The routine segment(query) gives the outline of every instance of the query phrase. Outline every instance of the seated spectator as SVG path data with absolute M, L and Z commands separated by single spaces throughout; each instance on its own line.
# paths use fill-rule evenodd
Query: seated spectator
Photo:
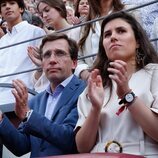
M 45 35 L 45 31 L 40 28 L 33 25 L 30 25 L 27 21 L 23 21 L 22 19 L 22 15 L 24 11 L 25 7 L 24 2 L 23 0 L 16 0 L 12 1 L 8 0 L 1 0 L 0 3 L 0 12 L 2 16 L 7 23 L 8 27 L 8 31 L 0 40 L 0 47 L 4 47 L 20 42 L 31 39 L 41 36 Z M 0 49 L 0 69 L 1 75 L 5 75 L 19 72 L 31 69 L 36 67 L 31 61 L 28 56 L 27 53 L 27 47 L 30 46 L 38 46 L 40 43 L 41 39 L 37 39 L 39 40 L 29 41 L 20 45 L 16 45 L 12 47 L 4 48 L 6 49 Z M 0 83 L 12 83 L 12 80 L 16 78 L 23 80 L 27 87 L 31 89 L 33 88 L 33 85 L 30 80 L 30 76 L 33 72 L 28 72 L 26 73 L 15 75 L 2 78 L 0 78 Z M 6 104 L 15 102 L 14 101 L 14 99 L 8 88 L 1 88 L 0 91 L 0 96 L 1 104 Z M 10 13 L 6 14 L 9 10 Z
M 27 89 L 22 81 L 18 80 L 14 80 L 13 84 L 15 88 L 12 92 L 15 98 L 16 102 L 15 107 L 15 111 L 16 115 L 20 118 L 22 122 L 18 129 L 19 130 L 15 129 L 6 116 L 0 113 L 0 137 L 4 145 L 16 155 L 20 156 L 29 152 L 31 152 L 31 157 L 38 157 L 70 154 L 76 152 L 75 140 L 73 131 L 77 121 L 78 117 L 77 108 L 76 104 L 77 104 L 78 97 L 85 87 L 85 83 L 77 78 L 73 73 L 77 63 L 78 49 L 76 42 L 67 37 L 67 35 L 63 34 L 55 34 L 46 36 L 42 41 L 40 48 L 40 53 L 42 60 L 43 69 L 50 83 L 47 89 L 43 92 L 37 95 L 28 102 L 28 96 Z
M 88 15 L 89 11 L 89 4 L 88 0 L 77 0 L 75 7 L 75 15 L 76 19 L 74 18 L 73 24 L 78 24 L 85 21 Z
M 62 29 L 71 27 L 71 26 L 67 21 L 66 19 L 67 15 L 66 8 L 62 0 L 39 0 L 38 4 L 37 5 L 37 9 L 43 20 L 46 24 L 54 28 L 55 32 L 56 30 L 60 30 Z M 52 32 L 47 32 L 50 33 Z M 52 16 L 53 15 L 55 16 Z
M 125 153 L 145 156 L 147 158 L 156 158 L 158 154 L 158 87 L 157 83 L 158 77 L 158 56 L 151 44 L 140 24 L 131 15 L 121 12 L 119 13 L 115 13 L 108 16 L 103 20 L 101 28 L 101 34 L 99 44 L 99 48 L 97 57 L 90 74 L 88 81 L 88 86 L 84 92 L 79 96 L 78 105 L 79 119 L 76 126 L 76 142 L 78 151 L 82 153 L 85 152 L 102 152 Z

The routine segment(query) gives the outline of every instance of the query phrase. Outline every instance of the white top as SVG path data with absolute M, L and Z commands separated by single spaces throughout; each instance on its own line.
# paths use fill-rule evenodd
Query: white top
M 141 127 L 137 124 L 128 110 L 123 111 L 119 116 L 116 113 L 120 107 L 118 103 L 119 101 L 116 92 L 116 85 L 112 84 L 114 85 L 114 89 L 112 93 L 112 97 L 108 103 L 106 104 L 108 100 L 109 96 L 109 89 L 105 89 L 105 97 L 101 112 L 101 117 L 98 132 L 98 136 L 96 144 L 91 152 L 105 152 L 104 148 L 108 142 L 114 140 L 118 142 L 122 145 L 123 149 L 123 153 L 135 154 L 140 155 L 144 155 L 147 157 L 158 157 L 158 143 L 144 133 Z M 158 113 L 158 83 L 157 85 L 158 77 L 158 64 L 148 64 L 145 68 L 133 74 L 129 82 L 129 85 L 133 92 L 143 101 L 145 105 L 152 109 L 154 111 Z M 77 123 L 76 127 L 82 126 L 85 120 L 88 115 L 91 108 L 91 102 L 86 98 L 87 90 L 86 88 L 80 96 L 78 102 L 78 106 L 79 119 Z M 115 146 L 111 146 L 111 150 L 115 152 Z
M 32 41 L 26 43 L 11 47 L 3 49 L 0 49 L 0 75 L 4 75 L 12 73 L 18 72 L 35 68 L 35 66 L 29 58 L 27 54 L 27 47 L 30 46 L 37 46 L 41 43 L 38 43 L 42 40 L 40 39 Z M 31 39 L 45 35 L 45 34 L 44 30 L 40 28 L 30 24 L 26 21 L 23 21 L 16 25 L 12 28 L 12 32 L 9 32 L 0 39 L 0 48 L 9 45 L 23 41 Z M 24 81 L 28 88 L 33 88 L 32 84 L 30 80 L 30 75 L 31 77 L 32 72 L 28 73 L 26 73 L 14 76 L 0 78 L 0 83 L 12 83 L 13 78 L 14 79 L 20 79 Z M 14 98 L 10 91 L 12 90 L 9 88 L 0 88 L 0 104 L 4 104 L 12 102 L 14 102 Z

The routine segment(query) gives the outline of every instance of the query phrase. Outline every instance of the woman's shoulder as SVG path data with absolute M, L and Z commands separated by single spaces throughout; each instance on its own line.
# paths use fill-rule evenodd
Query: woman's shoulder
M 156 68 L 158 69 L 158 63 L 150 63 L 146 65 L 145 68 L 149 69 Z

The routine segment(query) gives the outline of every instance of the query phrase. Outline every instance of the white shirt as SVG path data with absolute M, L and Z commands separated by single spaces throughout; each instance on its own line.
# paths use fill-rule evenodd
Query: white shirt
M 37 46 L 41 43 L 38 43 L 42 40 L 40 39 L 32 41 L 23 44 L 11 47 L 4 49 L 0 49 L 0 75 L 4 75 L 8 74 L 22 71 L 34 68 L 35 66 L 29 58 L 27 54 L 27 47 L 30 46 Z M 9 32 L 0 39 L 0 48 L 9 45 L 34 38 L 45 35 L 45 34 L 44 30 L 40 28 L 30 24 L 26 21 L 23 21 L 16 25 L 12 28 L 12 32 Z M 31 71 L 30 73 L 26 73 L 18 75 L 8 77 L 0 78 L 0 83 L 12 83 L 13 78 L 14 79 L 22 79 L 29 89 L 33 87 L 31 80 L 30 82 L 30 77 L 32 73 Z M 14 102 L 14 98 L 12 94 L 11 93 L 11 89 L 5 88 L 0 88 L 0 104 L 4 104 Z
M 116 113 L 120 107 L 118 103 L 119 101 L 118 97 L 116 93 L 116 84 L 112 84 L 114 86 L 111 98 L 107 104 L 109 97 L 109 88 L 105 88 L 105 94 L 104 101 L 101 112 L 100 117 L 97 140 L 91 152 L 105 152 L 104 147 L 111 141 L 116 141 L 121 144 L 123 149 L 123 153 L 133 154 L 140 155 L 144 155 L 148 158 L 158 158 L 158 142 L 154 141 L 150 136 L 146 135 L 138 123 L 134 119 L 128 109 L 124 111 L 118 116 Z M 129 82 L 129 86 L 136 95 L 138 97 L 143 101 L 145 105 L 153 111 L 158 113 L 158 83 L 157 85 L 158 77 L 158 64 L 148 64 L 146 67 L 133 74 Z M 76 127 L 82 127 L 91 109 L 91 103 L 87 97 L 87 88 L 79 97 L 78 104 L 77 109 L 78 107 L 79 118 Z M 111 151 L 118 151 L 117 146 L 113 145 Z

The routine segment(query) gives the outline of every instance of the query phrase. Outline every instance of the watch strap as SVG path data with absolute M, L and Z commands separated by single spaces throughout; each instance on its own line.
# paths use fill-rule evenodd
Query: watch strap
M 119 105 L 128 103 L 130 102 L 127 102 L 125 98 L 127 96 L 125 95 L 132 94 L 135 99 L 136 95 L 135 96 L 134 92 L 130 91 L 131 92 L 126 93 L 123 98 L 119 101 Z M 134 100 L 129 103 L 131 103 L 135 100 L 133 99 Z

